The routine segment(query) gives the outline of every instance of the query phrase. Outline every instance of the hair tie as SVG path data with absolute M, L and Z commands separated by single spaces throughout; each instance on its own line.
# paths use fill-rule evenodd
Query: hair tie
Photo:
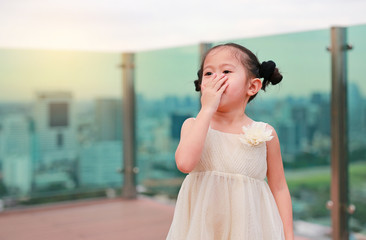
M 264 80 L 269 80 L 274 72 L 274 71 L 276 67 L 276 63 L 271 60 L 267 61 L 265 61 L 260 65 L 259 72 L 259 76 L 264 78 Z

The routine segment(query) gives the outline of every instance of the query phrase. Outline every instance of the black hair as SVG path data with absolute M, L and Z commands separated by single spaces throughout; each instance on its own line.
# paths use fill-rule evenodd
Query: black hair
M 274 85 L 278 84 L 282 79 L 283 77 L 276 66 L 276 64 L 271 60 L 260 63 L 258 59 L 255 54 L 248 49 L 238 44 L 232 43 L 228 43 L 224 44 L 221 44 L 214 47 L 207 51 L 202 60 L 200 68 L 197 73 L 198 79 L 194 81 L 196 91 L 201 91 L 201 84 L 202 82 L 204 62 L 208 54 L 213 50 L 222 47 L 231 47 L 238 51 L 235 52 L 240 54 L 240 60 L 247 72 L 250 77 L 263 78 L 262 87 L 261 89 L 265 90 L 266 86 L 270 83 Z M 257 95 L 257 93 L 249 98 L 248 103 Z

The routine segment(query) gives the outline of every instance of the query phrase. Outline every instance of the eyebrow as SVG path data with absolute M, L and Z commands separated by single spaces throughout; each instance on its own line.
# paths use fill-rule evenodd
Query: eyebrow
M 235 68 L 235 66 L 231 64 L 225 63 L 221 64 L 220 63 L 219 67 L 226 66 L 224 65 L 230 66 Z M 203 70 L 207 68 L 212 68 L 212 66 L 211 65 L 207 65 L 206 68 L 205 66 Z

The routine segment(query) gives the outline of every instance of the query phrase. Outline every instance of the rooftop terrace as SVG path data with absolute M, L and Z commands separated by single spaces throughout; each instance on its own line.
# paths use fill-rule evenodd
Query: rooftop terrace
M 174 209 L 174 204 L 167 203 L 147 197 L 140 196 L 135 200 L 128 200 L 120 198 L 108 199 L 96 199 L 44 205 L 35 207 L 21 208 L 10 210 L 0 213 L 0 239 L 5 240 L 20 240 L 24 239 L 31 240 L 79 240 L 83 239 L 94 240 L 122 240 L 161 240 L 166 238 L 173 217 Z M 296 236 L 295 240 L 310 240 L 307 238 Z

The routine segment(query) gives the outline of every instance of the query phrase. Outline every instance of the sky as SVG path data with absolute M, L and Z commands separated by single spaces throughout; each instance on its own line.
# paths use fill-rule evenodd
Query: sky
M 169 95 L 180 96 L 195 95 L 194 83 L 199 64 L 199 54 L 198 43 L 203 42 L 217 43 L 232 40 L 249 48 L 259 57 L 260 61 L 275 60 L 284 76 L 284 80 L 279 85 L 269 88 L 265 96 L 282 97 L 293 95 L 306 97 L 315 92 L 330 93 L 330 53 L 325 50 L 330 43 L 329 26 L 348 26 L 349 43 L 355 46 L 349 53 L 349 66 L 348 73 L 350 81 L 355 82 L 361 91 L 366 95 L 366 88 L 362 70 L 366 68 L 364 58 L 366 51 L 366 21 L 363 12 L 366 7 L 366 1 L 349 0 L 299 1 L 243 1 L 237 0 L 213 1 L 151 1 L 143 0 L 131 2 L 119 1 L 82 1 L 16 0 L 8 1 L 0 0 L 0 90 L 0 101 L 33 101 L 37 91 L 61 90 L 70 91 L 76 99 L 93 99 L 101 97 L 121 98 L 122 91 L 121 52 L 136 52 L 135 62 L 136 68 L 135 88 L 137 93 L 151 99 Z
M 242 38 L 328 28 L 335 25 L 346 26 L 366 23 L 366 18 L 364 12 L 366 8 L 366 1 L 360 0 L 281 0 L 277 1 L 261 0 L 252 1 L 242 0 L 187 0 L 183 1 L 171 0 L 137 0 L 133 1 L 117 0 L 65 0 L 61 1 L 49 0 L 0 0 L 0 48 L 55 49 L 113 52 L 137 51 L 195 44 L 202 42 L 209 42 L 230 39 Z

